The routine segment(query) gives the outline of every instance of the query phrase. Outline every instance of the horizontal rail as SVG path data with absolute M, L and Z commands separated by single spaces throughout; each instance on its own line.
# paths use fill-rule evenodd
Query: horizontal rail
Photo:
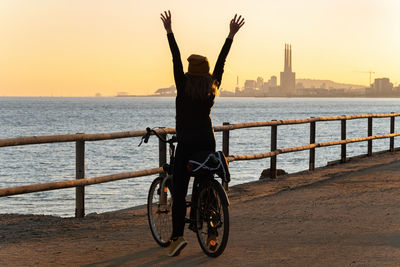
M 62 142 L 85 141 L 96 141 L 118 139 L 123 138 L 138 137 L 142 136 L 147 133 L 145 129 L 140 131 L 115 132 L 113 133 L 91 134 L 85 134 L 81 133 L 75 134 L 57 135 L 45 136 L 34 136 L 14 138 L 0 139 L 0 147 L 12 146 L 27 145 L 33 144 L 52 143 Z M 165 128 L 156 130 L 158 133 L 171 134 L 175 133 L 175 128 Z
M 244 128 L 261 127 L 277 125 L 284 125 L 301 124 L 313 122 L 324 121 L 347 120 L 359 119 L 364 118 L 374 118 L 395 117 L 400 116 L 400 113 L 391 113 L 389 114 L 370 114 L 348 115 L 339 116 L 321 117 L 316 117 L 303 119 L 285 120 L 278 120 L 259 122 L 251 122 L 232 124 L 220 126 L 215 126 L 214 129 L 217 133 L 219 131 L 239 129 Z
M 84 141 L 93 141 L 108 140 L 143 136 L 147 132 L 144 130 L 139 131 L 132 131 L 108 133 L 92 134 L 70 134 L 62 135 L 40 136 L 34 136 L 0 139 L 0 147 L 25 145 L 49 143 L 63 142 Z M 389 114 L 367 114 L 321 117 L 317 117 L 304 119 L 284 120 L 257 122 L 251 122 L 232 124 L 219 126 L 215 126 L 214 129 L 215 132 L 230 130 L 245 128 L 261 127 L 277 125 L 281 125 L 300 124 L 321 121 L 348 120 L 366 118 L 374 118 L 395 117 L 400 116 L 400 113 L 393 113 Z M 175 128 L 164 128 L 155 130 L 161 134 L 172 134 L 176 133 Z
M 378 139 L 389 138 L 393 137 L 400 136 L 400 132 L 397 133 L 389 134 L 372 136 L 359 138 L 355 138 L 344 140 L 333 141 L 325 142 L 318 143 L 295 147 L 279 149 L 271 152 L 263 153 L 248 155 L 230 155 L 227 159 L 228 162 L 231 162 L 239 160 L 251 160 L 267 158 L 286 153 L 303 151 L 312 149 L 318 147 L 324 147 L 344 144 L 353 143 L 371 140 Z
M 162 173 L 163 171 L 162 167 L 157 168 L 149 169 L 144 170 L 129 172 L 120 173 L 116 174 L 97 177 L 88 178 L 73 180 L 69 180 L 54 182 L 22 186 L 12 187 L 8 188 L 0 189 L 0 197 L 7 196 L 29 193 L 45 191 L 60 189 L 69 188 L 79 186 L 86 186 L 96 184 L 126 179 L 130 178 L 134 178 L 151 175 Z

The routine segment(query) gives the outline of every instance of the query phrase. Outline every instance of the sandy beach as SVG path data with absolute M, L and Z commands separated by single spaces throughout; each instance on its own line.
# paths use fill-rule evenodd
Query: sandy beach
M 4 214 L 0 215 L 0 266 L 192 266 L 212 264 L 218 266 L 399 266 L 400 260 L 400 153 L 388 153 L 367 158 L 352 160 L 346 163 L 319 168 L 314 172 L 305 172 L 287 175 L 276 180 L 264 180 L 232 187 L 228 193 L 231 201 L 230 212 L 231 229 L 228 245 L 223 255 L 215 259 L 205 256 L 198 245 L 195 234 L 187 230 L 186 235 L 189 244 L 178 257 L 170 258 L 166 256 L 167 250 L 157 246 L 149 231 L 145 209 L 137 208 L 103 214 L 88 215 L 84 219 L 64 218 L 49 216 Z

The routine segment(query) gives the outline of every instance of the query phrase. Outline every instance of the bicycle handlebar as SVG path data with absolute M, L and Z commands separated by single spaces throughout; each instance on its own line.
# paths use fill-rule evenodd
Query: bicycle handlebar
M 175 135 L 173 135 L 171 139 L 168 140 L 159 135 L 155 130 L 148 127 L 146 129 L 147 133 L 143 136 L 138 146 L 139 146 L 143 143 L 141 142 L 147 143 L 152 133 L 158 137 L 162 142 L 171 144 L 178 141 Z

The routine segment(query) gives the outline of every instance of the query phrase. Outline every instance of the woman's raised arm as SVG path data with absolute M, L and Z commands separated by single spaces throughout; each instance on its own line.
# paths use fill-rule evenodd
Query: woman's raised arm
M 221 83 L 222 77 L 224 70 L 224 66 L 226 58 L 228 54 L 235 35 L 238 31 L 244 24 L 244 20 L 241 16 L 237 17 L 236 13 L 234 17 L 230 22 L 230 29 L 229 34 L 222 48 L 217 60 L 213 73 L 213 77 L 217 82 L 217 86 L 219 87 Z
M 167 13 L 167 11 L 164 11 L 164 15 L 163 13 L 159 14 L 161 15 L 161 20 L 163 21 L 164 27 L 167 32 L 167 34 L 170 33 L 172 33 L 171 18 L 171 13 L 169 9 Z
M 228 38 L 233 39 L 233 38 L 235 35 L 244 24 L 245 22 L 241 15 L 238 18 L 236 13 L 234 17 L 231 21 L 230 24 L 230 31 L 228 37 Z
M 164 10 L 164 15 L 162 12 L 161 15 L 161 20 L 163 21 L 164 27 L 167 32 L 167 36 L 170 48 L 172 54 L 173 62 L 174 77 L 177 90 L 178 94 L 180 93 L 181 88 L 183 88 L 185 83 L 185 77 L 182 64 L 180 52 L 173 33 L 172 31 L 171 22 L 171 13 L 168 9 L 168 12 Z

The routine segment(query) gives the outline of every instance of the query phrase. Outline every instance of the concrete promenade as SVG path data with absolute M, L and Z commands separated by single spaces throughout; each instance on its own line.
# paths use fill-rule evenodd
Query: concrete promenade
M 203 254 L 198 244 L 194 233 L 186 230 L 186 237 L 189 243 L 178 257 L 170 258 L 166 256 L 167 250 L 159 247 L 155 243 L 148 228 L 145 209 L 127 210 L 98 215 L 92 215 L 82 219 L 24 215 L 0 214 L 0 266 L 199 266 L 373 266 L 400 266 L 400 152 L 388 153 L 367 158 L 352 160 L 344 164 L 339 164 L 318 169 L 314 172 L 306 172 L 288 175 L 275 181 L 260 181 L 233 187 L 229 193 L 231 201 L 230 212 L 231 226 L 229 243 L 223 255 L 215 259 L 209 258 Z

